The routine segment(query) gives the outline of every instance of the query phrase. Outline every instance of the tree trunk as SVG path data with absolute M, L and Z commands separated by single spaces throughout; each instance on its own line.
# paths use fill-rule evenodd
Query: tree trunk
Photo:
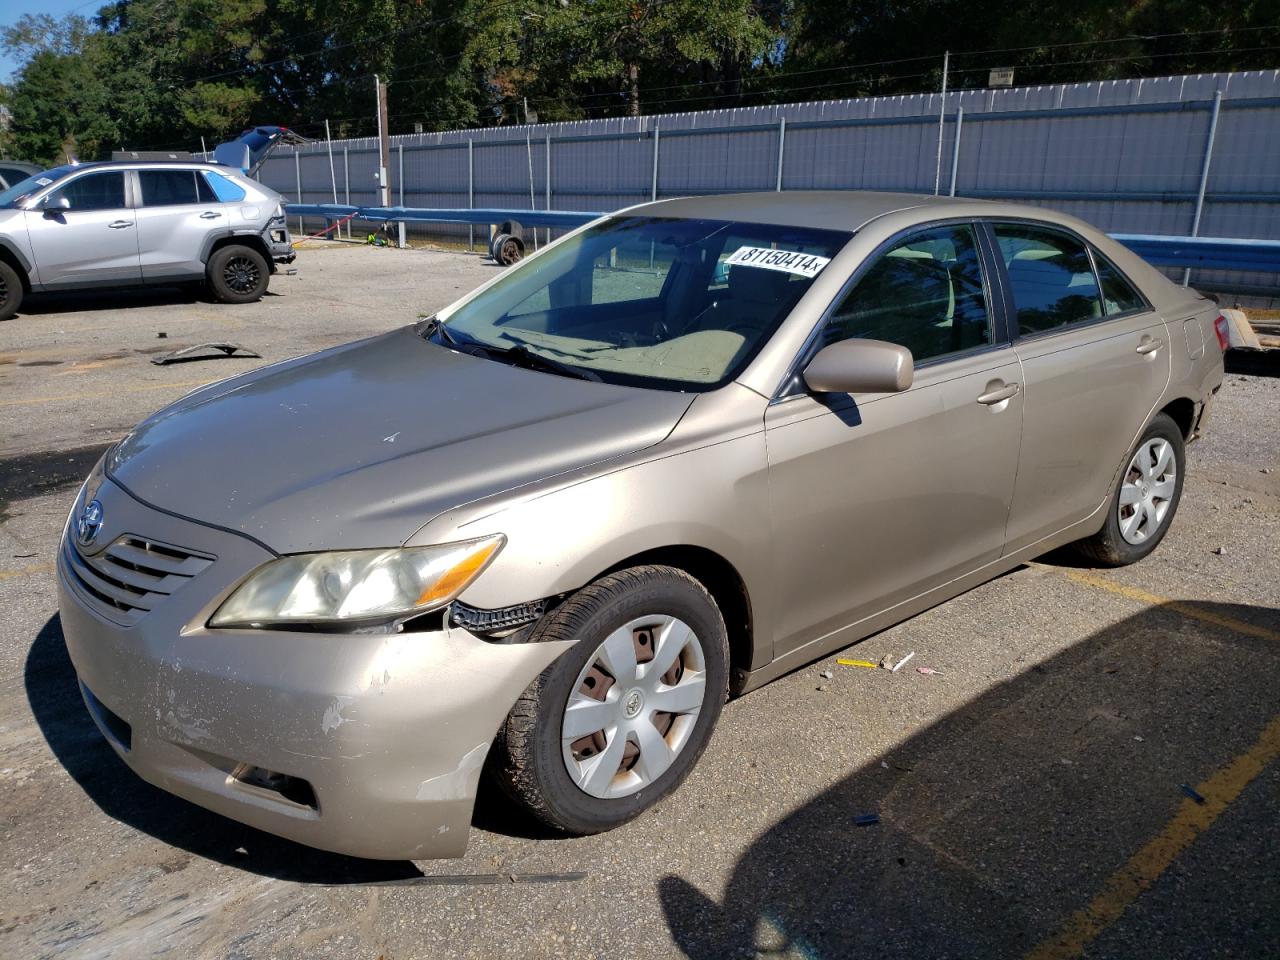
M 634 117 L 640 116 L 639 65 L 631 62 L 627 67 L 627 76 L 629 101 L 628 106 L 628 115 Z

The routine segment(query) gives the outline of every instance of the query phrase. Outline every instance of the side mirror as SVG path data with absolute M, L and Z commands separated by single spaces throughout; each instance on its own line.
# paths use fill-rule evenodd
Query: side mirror
M 819 393 L 880 393 L 901 392 L 907 390 L 913 382 L 914 364 L 911 352 L 903 346 L 879 340 L 861 339 L 849 339 L 828 345 L 816 354 L 803 371 L 803 378 L 809 389 Z
M 69 199 L 63 195 L 55 198 L 47 200 L 44 205 L 44 216 L 51 219 L 56 218 L 65 212 L 71 210 L 71 205 Z

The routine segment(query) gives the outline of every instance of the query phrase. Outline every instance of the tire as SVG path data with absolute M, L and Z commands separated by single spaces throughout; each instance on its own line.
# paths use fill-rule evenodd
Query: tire
M 1185 473 L 1185 446 L 1181 429 L 1168 415 L 1161 413 L 1155 417 L 1135 446 L 1129 453 L 1108 504 L 1106 523 L 1096 535 L 1071 545 L 1079 554 L 1100 565 L 1114 567 L 1135 563 L 1153 552 L 1168 531 L 1179 504 Z M 1146 476 L 1142 464 L 1153 471 L 1160 469 L 1165 444 L 1169 451 L 1169 462 L 1161 472 Z M 1129 505 L 1121 505 L 1122 497 L 1137 501 Z M 1175 474 L 1168 477 L 1169 466 Z
M 261 299 L 266 293 L 270 275 L 270 266 L 262 254 L 250 247 L 241 245 L 227 245 L 216 250 L 209 259 L 206 272 L 209 288 L 214 298 L 223 303 L 249 303 Z
M 495 742 L 490 772 L 504 793 L 538 820 L 565 835 L 587 835 L 620 826 L 662 800 L 679 786 L 704 751 L 727 695 L 729 657 L 725 625 L 717 605 L 701 583 L 679 569 L 662 566 L 640 566 L 610 574 L 582 589 L 537 624 L 529 642 L 572 640 L 577 642 L 530 685 L 512 708 Z M 564 731 L 565 715 L 572 696 L 575 709 L 590 708 L 591 716 L 577 725 L 582 728 L 604 723 L 596 732 Z M 642 669 L 668 658 L 664 639 L 673 642 L 674 665 L 659 677 Z M 620 683 L 609 671 L 626 678 L 628 662 L 635 671 L 630 682 Z M 662 712 L 653 709 L 658 702 L 682 709 Z M 612 761 L 620 765 L 610 777 Z
M 16 270 L 6 262 L 0 260 L 0 321 L 8 320 L 15 315 L 22 301 L 24 293 L 22 279 Z
M 494 261 L 503 266 L 509 266 L 523 259 L 524 248 L 523 243 L 519 238 L 503 233 L 498 233 L 491 242 L 491 256 Z

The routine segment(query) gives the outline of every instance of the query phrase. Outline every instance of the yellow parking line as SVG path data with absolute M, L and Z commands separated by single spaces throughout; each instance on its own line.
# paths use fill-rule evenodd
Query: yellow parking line
M 6 580 L 39 573 L 50 573 L 54 571 L 54 564 L 50 563 L 41 563 L 37 564 L 32 564 L 24 567 L 9 569 L 0 569 L 0 581 Z
M 1250 749 L 1236 757 L 1195 788 L 1204 799 L 1202 804 L 1190 799 L 1184 800 L 1175 815 L 1158 835 L 1144 846 L 1104 883 L 1102 890 L 1086 907 L 1072 914 L 1059 930 L 1025 955 L 1025 960 L 1064 960 L 1080 956 L 1088 945 L 1122 916 L 1125 911 L 1173 862 L 1202 833 L 1206 831 L 1268 764 L 1280 756 L 1280 715 L 1267 724 L 1258 740 Z
M 1054 570 L 1072 581 L 1099 589 L 1146 604 L 1163 606 L 1187 617 L 1216 625 L 1238 633 L 1280 643 L 1280 632 L 1216 613 L 1189 603 L 1174 600 L 1137 588 L 1118 583 L 1098 575 L 1079 570 L 1059 568 L 1036 564 L 1043 569 Z
M 35 405 L 53 402 L 93 399 L 114 396 L 124 393 L 131 393 L 180 388 L 188 388 L 205 385 L 215 380 L 193 380 L 152 384 L 130 387 L 120 387 L 109 390 L 28 398 L 0 401 L 0 407 Z

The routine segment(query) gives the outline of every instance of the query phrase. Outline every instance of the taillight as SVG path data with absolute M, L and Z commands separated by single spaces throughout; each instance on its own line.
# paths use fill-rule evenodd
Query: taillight
M 1229 325 L 1229 321 L 1225 316 L 1220 314 L 1214 322 L 1214 328 L 1220 349 L 1224 353 L 1230 348 Z

